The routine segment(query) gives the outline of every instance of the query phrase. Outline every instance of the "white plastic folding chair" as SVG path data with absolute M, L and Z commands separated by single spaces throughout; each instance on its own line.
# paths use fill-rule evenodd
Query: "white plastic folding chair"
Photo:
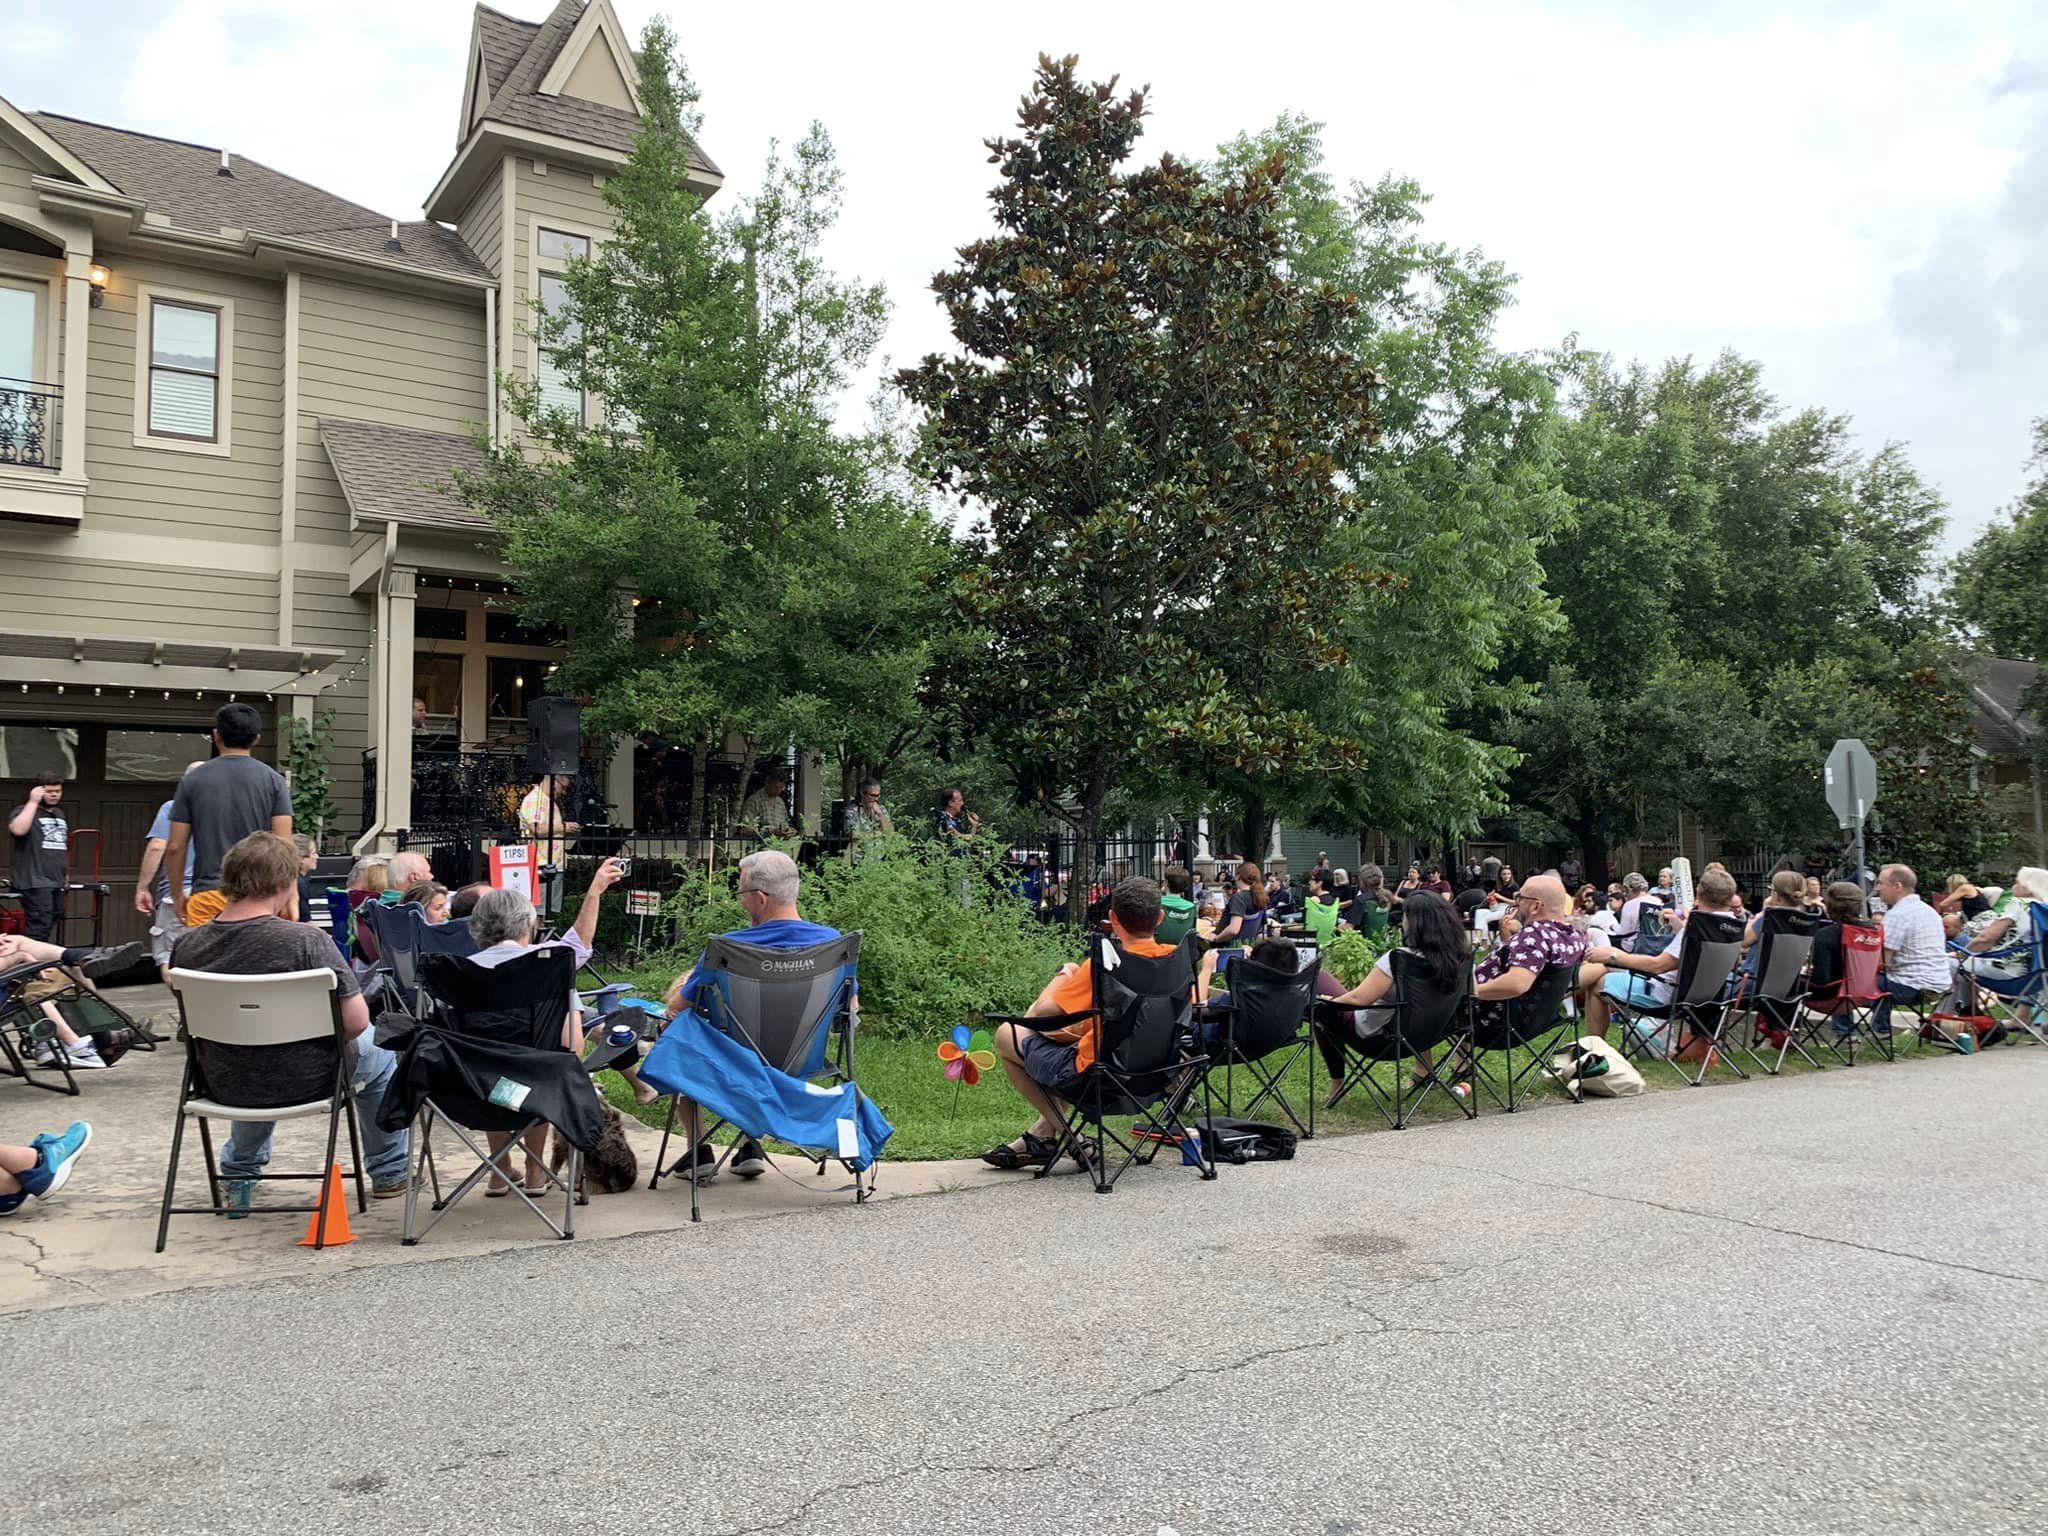
M 172 969 L 167 980 L 179 1000 L 188 1043 L 155 1251 L 164 1251 L 171 1215 L 227 1213 L 209 1127 L 210 1120 L 270 1122 L 328 1116 L 326 1155 L 317 1172 L 262 1172 L 250 1177 L 264 1181 L 315 1181 L 323 1188 L 334 1163 L 341 1123 L 347 1123 L 359 1212 L 368 1209 L 368 1195 L 334 971 L 322 968 L 299 972 L 240 975 Z M 334 1070 L 330 1092 L 318 1098 L 280 1106 L 239 1106 L 206 1096 L 200 1053 L 205 1044 L 263 1049 L 325 1039 L 333 1042 Z M 180 1207 L 173 1205 L 186 1121 L 196 1120 L 205 1156 L 211 1205 Z M 249 1214 L 320 1214 L 314 1247 L 325 1245 L 325 1205 L 317 1196 L 314 1204 L 254 1207 Z

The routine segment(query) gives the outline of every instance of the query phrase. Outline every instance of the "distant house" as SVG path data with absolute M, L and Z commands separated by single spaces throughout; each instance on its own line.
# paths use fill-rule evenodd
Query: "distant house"
M 101 830 L 100 874 L 131 877 L 150 816 L 186 760 L 205 753 L 205 724 L 231 693 L 275 716 L 333 708 L 339 723 L 333 773 L 346 833 L 417 828 L 416 786 L 442 782 L 416 764 L 412 700 L 425 699 L 430 722 L 418 744 L 472 760 L 450 783 L 473 786 L 518 773 L 527 698 L 545 691 L 555 637 L 523 630 L 499 602 L 505 574 L 487 524 L 437 491 L 453 466 L 475 461 L 474 432 L 511 430 L 498 401 L 498 375 L 533 379 L 558 403 L 591 411 L 527 333 L 531 301 L 556 302 L 563 263 L 604 243 L 612 226 L 602 186 L 627 158 L 640 126 L 634 57 L 609 0 L 563 0 L 539 23 L 476 7 L 452 156 L 431 188 L 423 220 L 396 221 L 278 171 L 235 146 L 193 144 L 0 103 L 0 797 L 48 762 L 66 766 L 73 825 Z M 616 753 L 603 797 L 632 811 L 634 751 Z M 721 185 L 719 169 L 699 153 L 689 185 L 708 196 Z
M 1976 711 L 1974 724 L 1977 750 L 1988 767 L 1988 778 L 1991 785 L 2028 784 L 2031 790 L 2034 858 L 2048 863 L 2048 819 L 2044 819 L 2044 794 L 2041 765 L 2036 756 L 2042 727 L 2030 709 L 2028 696 L 2041 672 L 2033 663 L 1989 656 L 1975 659 L 1975 678 L 1969 689 Z

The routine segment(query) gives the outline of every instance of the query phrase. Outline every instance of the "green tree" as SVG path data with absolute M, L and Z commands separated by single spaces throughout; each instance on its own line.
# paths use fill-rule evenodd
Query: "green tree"
M 1493 677 L 1510 643 L 1538 641 L 1556 626 L 1555 606 L 1544 592 L 1539 552 L 1570 512 L 1558 480 L 1556 391 L 1548 362 L 1496 348 L 1495 326 L 1513 297 L 1514 279 L 1499 262 L 1424 236 L 1427 197 L 1415 181 L 1391 177 L 1339 194 L 1323 167 L 1322 124 L 1288 113 L 1269 129 L 1222 146 L 1218 161 L 1225 175 L 1244 175 L 1280 156 L 1286 168 L 1276 210 L 1290 271 L 1355 297 L 1339 343 L 1369 363 L 1386 383 L 1381 437 L 1368 453 L 1358 441 L 1341 468 L 1359 488 L 1364 514 L 1334 530 L 1329 557 L 1338 564 L 1393 573 L 1395 580 L 1341 590 L 1333 618 L 1348 661 L 1341 667 L 1271 676 L 1269 690 L 1356 744 L 1368 770 L 1339 776 L 1297 770 L 1266 780 L 1225 773 L 1217 784 L 1262 831 L 1272 809 L 1315 824 L 1429 833 L 1473 826 L 1480 814 L 1499 808 L 1512 752 L 1472 730 L 1476 718 L 1520 697 Z
M 1895 444 L 1865 461 L 1850 450 L 1847 421 L 1815 410 L 1786 413 L 1764 388 L 1757 364 L 1729 355 L 1702 369 L 1688 360 L 1618 371 L 1599 358 L 1577 359 L 1574 409 L 1562 435 L 1563 478 L 1576 509 L 1544 561 L 1567 627 L 1510 663 L 1511 675 L 1548 678 L 1544 690 L 1508 715 L 1501 729 L 1526 756 L 1514 776 L 1515 799 L 1561 822 L 1596 870 L 1614 841 L 1675 828 L 1686 813 L 1728 835 L 1787 851 L 1831 834 L 1815 774 L 1833 739 L 1895 719 L 1887 697 L 1901 645 L 1924 642 L 1931 628 L 1925 582 L 1942 506 Z M 1574 738 L 1599 745 L 1583 762 L 1568 757 Z
M 1948 574 L 1948 600 L 1957 616 L 1988 650 L 1999 656 L 2036 662 L 2048 661 L 2048 604 L 2041 599 L 2048 586 L 2048 416 L 2034 422 L 2033 454 L 2029 467 L 2036 476 L 2002 519 L 1993 523 L 1954 561 Z
M 589 260 L 569 264 L 564 304 L 529 321 L 541 347 L 603 411 L 593 422 L 555 408 L 531 382 L 506 379 L 504 395 L 525 436 L 507 434 L 478 473 L 458 477 L 463 493 L 500 526 L 524 611 L 565 625 L 571 638 L 556 686 L 590 695 L 589 724 L 598 729 L 657 732 L 695 745 L 699 765 L 733 731 L 758 750 L 794 742 L 835 753 L 845 778 L 872 767 L 919 714 L 916 686 L 936 605 L 928 590 L 946 541 L 924 506 L 900 493 L 896 441 L 888 431 L 843 434 L 833 422 L 837 397 L 877 344 L 887 309 L 881 289 L 835 277 L 820 255 L 839 210 L 843 187 L 828 135 L 816 124 L 787 158 L 772 150 L 760 194 L 718 219 L 685 186 L 697 96 L 660 21 L 649 24 L 639 56 L 644 123 L 631 158 L 604 188 L 615 228 Z
M 1277 217 L 1283 160 L 1215 179 L 1173 157 L 1127 172 L 1146 112 L 1145 95 L 1078 80 L 1075 59 L 1042 59 L 1015 138 L 993 140 L 995 234 L 962 247 L 960 264 L 934 278 L 962 352 L 928 358 L 900 380 L 928 416 L 929 460 L 936 483 L 986 514 L 975 532 L 983 557 L 961 571 L 954 590 L 961 617 L 980 640 L 950 663 L 940 694 L 968 744 L 987 744 L 1012 768 L 1024 798 L 1066 815 L 1083 835 L 1077 879 L 1085 882 L 1111 793 L 1225 771 L 1268 777 L 1297 762 L 1334 772 L 1358 766 L 1356 750 L 1298 709 L 1275 705 L 1260 684 L 1284 672 L 1338 668 L 1346 657 L 1332 618 L 1339 593 L 1382 577 L 1331 558 L 1331 533 L 1359 517 L 1361 498 L 1341 472 L 1373 432 L 1374 373 L 1340 343 L 1358 307 L 1347 295 L 1290 273 Z

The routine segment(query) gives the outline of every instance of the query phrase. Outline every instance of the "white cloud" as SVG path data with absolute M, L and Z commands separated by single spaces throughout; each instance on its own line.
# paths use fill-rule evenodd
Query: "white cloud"
M 1155 88 L 1144 153 L 1198 153 L 1291 107 L 1327 121 L 1331 169 L 1340 181 L 1412 173 L 1433 193 L 1432 231 L 1499 257 L 1523 278 L 1507 341 L 1545 347 L 1576 331 L 1584 344 L 1648 358 L 1731 347 L 1759 358 L 1781 398 L 1852 413 L 1868 447 L 1898 436 L 1954 502 L 1958 538 L 2019 488 L 2030 416 L 2048 411 L 2048 313 L 2041 307 L 2048 164 L 2048 14 L 2035 0 L 1723 0 L 1682 8 L 1608 0 L 1305 3 L 1266 13 L 1234 3 L 1164 7 L 1056 0 L 1027 13 L 922 0 L 866 10 L 800 2 L 781 11 L 615 0 L 629 29 L 666 10 L 706 100 L 706 144 L 739 196 L 756 181 L 768 138 L 794 139 L 814 116 L 831 128 L 848 175 L 847 213 L 830 254 L 846 270 L 888 282 L 898 311 L 885 346 L 899 363 L 950 343 L 927 283 L 986 222 L 986 136 L 1009 132 L 1038 50 L 1081 53 L 1084 72 Z M 472 10 L 465 0 L 357 0 L 347 8 L 239 0 L 173 0 L 152 26 L 89 52 L 125 60 L 119 89 L 64 109 L 229 147 L 397 216 L 413 216 L 452 152 Z M 90 7 L 55 11 L 74 44 L 87 34 Z M 501 0 L 503 8 L 539 19 L 549 0 Z

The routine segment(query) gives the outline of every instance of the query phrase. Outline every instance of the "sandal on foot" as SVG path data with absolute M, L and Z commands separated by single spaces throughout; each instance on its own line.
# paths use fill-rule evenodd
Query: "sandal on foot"
M 983 1154 L 981 1160 L 993 1168 L 1005 1171 L 1016 1171 L 1028 1168 L 1041 1168 L 1050 1163 L 1054 1147 L 1053 1143 L 1028 1132 L 1021 1137 L 1023 1148 L 1010 1144 L 1002 1144 Z

